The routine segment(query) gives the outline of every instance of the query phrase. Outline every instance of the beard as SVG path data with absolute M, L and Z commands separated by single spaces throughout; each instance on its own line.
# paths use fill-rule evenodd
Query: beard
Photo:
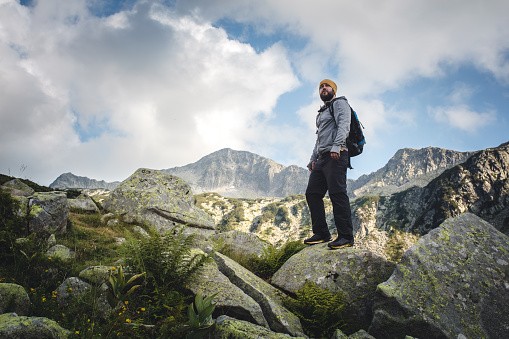
M 323 102 L 327 102 L 333 99 L 334 95 L 335 94 L 327 91 L 324 93 L 325 92 L 320 93 L 320 97 Z

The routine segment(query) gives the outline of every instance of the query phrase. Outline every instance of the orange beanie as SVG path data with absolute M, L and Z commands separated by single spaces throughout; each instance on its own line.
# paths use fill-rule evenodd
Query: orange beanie
M 328 84 L 330 86 L 334 89 L 334 93 L 337 94 L 337 86 L 333 81 L 328 79 L 325 79 L 321 81 L 319 87 L 324 83 Z

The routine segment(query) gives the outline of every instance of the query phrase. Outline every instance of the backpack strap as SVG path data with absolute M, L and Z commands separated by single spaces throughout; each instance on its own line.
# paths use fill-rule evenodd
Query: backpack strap
M 338 100 L 342 99 L 346 101 L 346 97 L 342 96 L 340 97 L 334 98 L 334 99 L 328 102 L 320 108 L 319 112 L 322 112 L 328 108 L 329 112 L 331 115 L 337 130 L 338 127 L 337 122 L 336 123 L 335 117 L 333 103 L 337 100 Z M 348 166 L 349 170 L 354 168 L 351 166 L 351 159 L 350 154 L 347 150 L 348 156 Z M 356 115 L 351 106 L 347 103 L 350 108 L 351 115 Z

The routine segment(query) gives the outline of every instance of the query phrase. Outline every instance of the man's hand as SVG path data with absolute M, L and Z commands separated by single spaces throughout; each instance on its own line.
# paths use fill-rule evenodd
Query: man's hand
M 311 171 L 312 171 L 313 167 L 314 168 L 315 163 L 313 160 L 311 163 L 311 168 L 308 167 L 308 170 Z
M 340 154 L 335 152 L 331 152 L 331 158 L 335 160 L 338 160 L 340 158 Z

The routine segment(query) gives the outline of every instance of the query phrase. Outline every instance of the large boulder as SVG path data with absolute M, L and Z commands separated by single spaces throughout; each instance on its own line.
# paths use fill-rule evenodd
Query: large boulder
M 261 326 L 268 327 L 268 324 L 259 305 L 249 296 L 243 292 L 240 288 L 231 283 L 229 279 L 220 271 L 217 264 L 214 261 L 201 268 L 199 272 L 187 285 L 190 290 L 195 294 L 202 290 L 204 297 L 217 293 L 217 296 L 213 299 L 216 304 L 214 316 L 224 314 L 232 317 L 250 322 Z
M 57 301 L 58 305 L 62 307 L 66 307 L 76 298 L 80 297 L 84 295 L 91 290 L 92 286 L 89 284 L 76 277 L 70 277 L 65 280 L 56 290 L 57 297 Z
M 74 258 L 74 253 L 67 247 L 63 245 L 60 245 L 56 244 L 58 245 L 53 245 L 46 253 L 47 256 L 53 259 L 59 259 L 63 261 L 67 261 L 73 258 Z
M 282 306 L 282 300 L 284 294 L 231 259 L 219 253 L 215 253 L 213 257 L 217 263 L 220 271 L 226 275 L 228 279 L 242 290 L 259 304 L 268 323 L 271 330 L 276 332 L 287 333 L 293 336 L 302 336 L 304 335 L 299 318 Z
M 66 232 L 68 213 L 69 215 L 69 204 L 65 193 L 61 192 L 37 192 L 29 198 L 29 231 L 37 233 L 61 234 Z
M 16 196 L 23 196 L 27 197 L 35 193 L 35 191 L 30 187 L 18 179 L 13 179 L 13 180 L 6 182 L 0 187 L 9 191 L 11 195 Z
M 369 251 L 352 248 L 347 248 L 336 250 L 329 250 L 326 244 L 318 244 L 304 249 L 290 258 L 272 277 L 271 283 L 276 286 L 288 292 L 295 293 L 301 288 L 307 280 L 314 282 L 321 288 L 334 293 L 341 292 L 345 294 L 346 312 L 349 316 L 349 328 L 352 332 L 368 327 L 371 322 L 373 315 L 372 308 L 377 285 L 387 280 L 391 275 L 396 265 L 376 255 Z
M 246 321 L 236 319 L 225 315 L 222 315 L 216 319 L 216 323 L 215 330 L 208 337 L 212 339 L 235 338 L 253 338 L 276 339 L 284 339 L 291 338 L 286 334 L 274 332 L 266 328 Z M 301 337 L 290 337 L 293 338 L 308 338 L 305 336 Z
M 509 331 L 509 237 L 501 233 L 492 226 L 473 214 L 466 213 L 457 217 L 449 219 L 423 237 L 405 253 L 390 279 L 378 286 L 374 308 L 374 317 L 369 332 L 378 339 L 391 338 L 403 338 L 407 335 L 424 338 L 506 338 Z
M 82 193 L 75 199 L 69 199 L 69 202 L 70 208 L 76 209 L 81 211 L 90 212 L 99 212 L 99 209 L 95 203 L 92 198 L 91 198 L 87 195 Z
M 141 168 L 119 185 L 103 202 L 104 209 L 110 212 L 121 215 L 127 220 L 131 220 L 141 224 L 146 223 L 155 226 L 158 230 L 163 231 L 171 229 L 178 225 L 187 225 L 186 232 L 198 233 L 208 236 L 215 233 L 215 226 L 210 216 L 193 204 L 193 196 L 190 186 L 179 178 L 157 170 Z
M 91 266 L 82 270 L 79 274 L 79 278 L 88 282 L 92 284 L 99 285 L 106 283 L 109 279 L 110 274 L 110 270 L 112 270 L 111 266 Z M 118 268 L 114 267 L 115 271 Z
M 216 234 L 211 237 L 213 239 L 217 242 L 224 246 L 224 248 L 230 251 L 237 253 L 241 253 L 248 256 L 252 255 L 256 255 L 257 257 L 261 257 L 264 255 L 264 251 L 270 244 L 257 236 L 256 234 L 232 230 L 232 231 Z
M 0 337 L 4 339 L 36 338 L 51 338 L 60 339 L 67 338 L 71 333 L 71 332 L 61 327 L 56 321 L 41 317 L 37 317 L 19 316 L 15 313 L 8 313 L 0 315 Z
M 31 308 L 31 304 L 30 299 L 25 289 L 21 286 L 16 284 L 8 283 L 0 283 L 0 314 L 12 312 L 16 313 L 20 315 L 29 315 Z

